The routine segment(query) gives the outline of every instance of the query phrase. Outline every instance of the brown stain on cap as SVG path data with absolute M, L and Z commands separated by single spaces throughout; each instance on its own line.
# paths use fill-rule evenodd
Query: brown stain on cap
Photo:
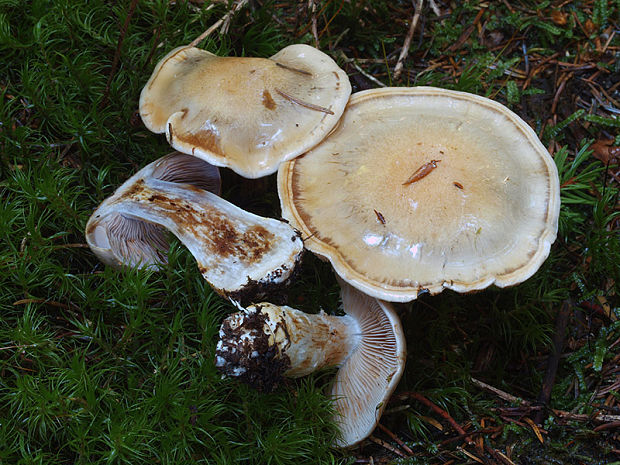
M 177 140 L 192 147 L 192 154 L 195 148 L 210 152 L 222 157 L 226 156 L 220 144 L 220 138 L 217 133 L 210 129 L 200 129 L 194 132 L 189 131 L 182 133 L 177 132 L 170 129 L 170 140 L 176 139 Z
M 262 103 L 266 108 L 270 110 L 274 110 L 276 108 L 276 104 L 272 97 L 270 93 L 267 89 L 264 89 L 262 95 Z
M 209 255 L 221 258 L 235 257 L 243 264 L 248 265 L 259 262 L 278 245 L 275 234 L 260 225 L 251 225 L 245 228 L 236 223 L 219 210 L 202 203 L 200 207 L 182 199 L 172 198 L 165 194 L 149 189 L 141 179 L 130 190 L 126 195 L 139 202 L 151 203 L 156 202 L 160 207 L 176 224 L 179 229 L 201 240 L 203 250 Z M 207 264 L 199 264 L 200 267 L 206 268 Z

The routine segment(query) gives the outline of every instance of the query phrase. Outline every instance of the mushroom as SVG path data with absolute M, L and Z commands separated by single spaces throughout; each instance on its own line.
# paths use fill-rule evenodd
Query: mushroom
M 147 128 L 156 133 L 165 133 L 170 144 L 177 150 L 200 157 L 215 165 L 229 167 L 242 176 L 255 178 L 274 173 L 281 161 L 290 159 L 306 151 L 326 136 L 341 116 L 351 91 L 351 87 L 347 76 L 329 56 L 310 46 L 298 44 L 286 47 L 270 58 L 220 57 L 201 49 L 189 46 L 175 48 L 158 63 L 141 93 L 139 107 L 140 114 Z
M 168 245 L 165 230 L 172 232 L 192 253 L 203 276 L 219 294 L 239 301 L 254 295 L 261 296 L 268 287 L 286 284 L 300 260 L 304 246 L 297 232 L 284 222 L 251 214 L 220 198 L 215 192 L 219 192 L 219 175 L 217 169 L 200 159 L 177 152 L 166 156 L 146 166 L 128 180 L 97 208 L 86 225 L 86 240 L 93 251 L 104 263 L 114 266 L 121 265 L 155 267 L 165 262 Z
M 532 275 L 546 258 L 556 237 L 560 202 L 558 174 L 553 160 L 530 127 L 515 114 L 499 103 L 471 94 L 428 87 L 388 88 L 360 92 L 352 96 L 342 119 L 326 139 L 305 154 L 280 166 L 278 184 L 283 216 L 306 237 L 304 246 L 320 256 L 329 259 L 339 275 L 365 293 L 384 300 L 406 302 L 415 299 L 420 292 L 438 293 L 447 288 L 460 292 L 482 289 L 492 284 L 502 287 L 519 283 Z
M 286 306 L 281 307 L 268 303 L 254 305 L 225 319 L 220 330 L 220 338 L 216 350 L 216 366 L 225 375 L 235 377 L 260 389 L 269 390 L 279 383 L 282 376 L 301 377 L 324 367 L 339 366 L 329 392 L 334 399 L 336 418 L 341 434 L 334 446 L 350 447 L 365 439 L 375 428 L 383 411 L 403 372 L 406 357 L 405 340 L 401 324 L 391 304 L 366 295 L 341 281 L 341 299 L 345 316 L 328 315 L 322 311 L 317 314 L 308 314 Z

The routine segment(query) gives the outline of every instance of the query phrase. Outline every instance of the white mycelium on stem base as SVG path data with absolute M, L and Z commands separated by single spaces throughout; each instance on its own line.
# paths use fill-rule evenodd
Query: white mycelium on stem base
M 299 377 L 324 367 L 340 366 L 331 388 L 331 394 L 334 398 L 341 435 L 335 446 L 349 447 L 366 438 L 376 426 L 387 402 L 403 372 L 405 360 L 405 341 L 400 322 L 390 304 L 370 297 L 343 283 L 342 296 L 344 316 L 332 316 L 324 313 L 308 314 L 286 306 L 280 307 L 266 303 L 258 304 L 228 317 L 223 323 L 216 352 L 216 365 L 225 375 L 237 377 L 260 389 L 270 390 L 280 381 L 282 376 Z

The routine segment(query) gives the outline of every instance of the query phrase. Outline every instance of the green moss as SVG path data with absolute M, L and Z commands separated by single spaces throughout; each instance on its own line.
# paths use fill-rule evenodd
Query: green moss
M 225 14 L 229 5 L 160 0 L 138 1 L 125 34 L 113 74 L 112 64 L 131 2 L 48 0 L 0 0 L 0 307 L 0 464 L 245 463 L 353 463 L 355 452 L 334 452 L 329 446 L 335 434 L 330 401 L 322 394 L 330 373 L 290 382 L 275 393 L 264 395 L 219 377 L 211 360 L 221 319 L 236 308 L 216 296 L 202 279 L 190 254 L 174 240 L 167 265 L 160 271 L 113 270 L 104 267 L 84 245 L 83 228 L 92 210 L 134 171 L 170 151 L 163 137 L 147 132 L 136 115 L 139 93 L 157 61 L 175 46 L 188 43 Z M 617 24 L 619 3 L 596 0 L 590 9 L 578 2 L 562 5 L 566 25 L 549 22 L 554 2 L 499 3 L 481 13 L 478 28 L 451 51 L 480 12 L 480 2 L 457 2 L 439 18 L 426 6 L 412 43 L 403 80 L 394 82 L 392 72 L 411 17 L 411 2 L 319 2 L 318 31 L 320 48 L 342 61 L 342 53 L 359 60 L 365 71 L 392 85 L 433 85 L 477 93 L 500 100 L 527 119 L 554 153 L 562 186 L 561 230 L 547 262 L 529 281 L 511 289 L 491 289 L 467 297 L 448 292 L 401 307 L 408 338 L 408 366 L 399 391 L 418 390 L 470 430 L 483 429 L 482 421 L 503 427 L 499 436 L 483 439 L 502 451 L 512 444 L 524 463 L 603 463 L 609 461 L 612 433 L 593 431 L 591 423 L 562 422 L 549 416 L 545 445 L 539 445 L 531 429 L 506 420 L 497 411 L 507 405 L 471 384 L 472 375 L 524 399 L 535 400 L 540 390 L 557 309 L 568 298 L 575 304 L 566 337 L 569 354 L 561 360 L 550 407 L 587 414 L 597 409 L 596 387 L 609 382 L 607 367 L 617 355 L 620 245 L 617 239 L 618 185 L 608 166 L 593 157 L 592 141 L 613 139 L 618 120 L 610 113 L 577 106 L 573 97 L 588 91 L 570 80 L 559 95 L 554 116 L 550 112 L 558 86 L 551 68 L 539 71 L 524 90 L 525 55 L 575 61 L 585 49 L 593 54 L 605 30 Z M 314 43 L 309 10 L 297 2 L 256 2 L 236 13 L 225 35 L 215 32 L 200 45 L 217 54 L 268 56 L 292 42 Z M 408 400 L 382 420 L 414 449 L 416 456 L 401 463 L 429 463 L 429 459 L 467 461 L 455 443 L 441 444 L 452 431 L 424 406 Z M 299 280 L 289 290 L 289 304 L 311 312 L 338 308 L 338 288 L 329 264 L 308 255 Z M 231 174 L 225 174 L 224 195 L 247 203 L 246 208 L 276 217 L 280 214 L 273 176 L 255 196 Z M 609 62 L 612 55 L 595 55 L 602 77 L 618 72 Z M 353 68 L 348 70 L 357 89 L 370 85 Z M 590 310 L 607 302 L 616 318 Z M 591 16 L 595 32 L 586 37 L 581 27 Z M 617 390 L 607 394 L 618 402 Z

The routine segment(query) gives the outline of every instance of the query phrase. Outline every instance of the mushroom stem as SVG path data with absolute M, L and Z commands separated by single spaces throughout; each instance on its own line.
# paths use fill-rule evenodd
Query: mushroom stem
M 287 306 L 280 307 L 269 303 L 263 303 L 249 307 L 244 311 L 233 314 L 225 320 L 220 331 L 220 340 L 217 347 L 216 366 L 226 375 L 239 377 L 248 382 L 243 375 L 254 365 L 254 360 L 261 356 L 260 349 L 269 354 L 269 360 L 262 359 L 259 373 L 267 379 L 252 378 L 251 383 L 260 389 L 270 390 L 278 384 L 282 376 L 293 377 L 301 377 L 323 368 L 342 364 L 359 343 L 361 338 L 359 325 L 350 315 L 332 316 L 322 311 L 317 314 L 308 314 Z M 265 366 L 265 362 L 274 364 L 270 367 Z
M 190 251 L 197 261 L 199 269 L 208 281 L 213 282 L 214 267 L 233 268 L 234 264 L 243 263 L 248 266 L 243 272 L 243 276 L 235 275 L 230 278 L 243 281 L 267 277 L 269 281 L 278 281 L 287 270 L 281 270 L 281 264 L 300 252 L 298 245 L 300 241 L 288 225 L 279 221 L 256 216 L 237 207 L 214 194 L 187 184 L 178 184 L 147 177 L 137 181 L 129 192 L 118 201 L 123 204 L 110 206 L 118 209 L 125 216 L 140 218 L 144 221 L 162 226 L 171 231 Z M 269 248 L 280 249 L 288 247 L 290 254 L 269 253 Z M 248 267 L 254 267 L 254 273 Z
M 342 435 L 334 445 L 348 447 L 359 442 L 370 434 L 378 422 L 387 400 L 396 386 L 404 369 L 405 357 L 405 341 L 399 319 L 390 305 L 361 293 L 345 283 L 341 283 L 344 316 L 331 316 L 324 313 L 310 315 L 289 307 L 280 307 L 267 303 L 252 306 L 225 319 L 220 330 L 220 338 L 216 350 L 216 365 L 223 374 L 235 377 L 261 390 L 271 390 L 285 377 L 299 377 L 324 367 L 335 366 L 339 367 L 330 389 L 337 415 L 335 421 L 339 424 Z
M 298 234 L 287 224 L 278 220 L 258 216 L 243 210 L 213 193 L 198 187 L 208 187 L 208 179 L 200 174 L 207 162 L 181 153 L 152 163 L 133 176 L 95 211 L 86 227 L 87 242 L 108 264 L 151 265 L 164 262 L 166 245 L 164 230 L 169 230 L 187 247 L 197 261 L 201 274 L 219 294 L 237 300 L 247 300 L 265 295 L 267 288 L 280 287 L 288 282 L 301 258 L 303 244 Z

